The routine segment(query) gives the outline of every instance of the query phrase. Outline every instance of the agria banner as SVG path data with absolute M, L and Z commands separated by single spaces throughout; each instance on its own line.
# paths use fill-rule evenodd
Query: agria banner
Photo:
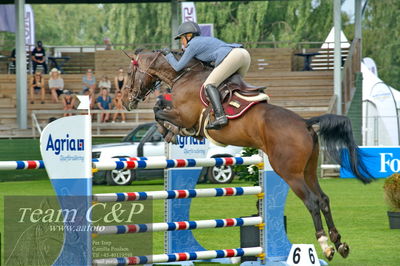
M 385 178 L 395 173 L 400 172 L 400 147 L 359 147 L 363 153 L 363 160 L 369 171 L 375 178 Z M 341 167 L 340 173 L 340 177 L 345 178 L 351 178 L 355 177 L 352 173 Z
M 76 115 L 57 119 L 46 126 L 41 134 L 40 143 L 41 154 L 45 165 L 46 170 L 51 182 L 59 203 L 58 209 L 67 210 L 76 214 L 76 218 L 72 221 L 64 220 L 64 225 L 68 225 L 68 227 L 62 225 L 64 236 L 62 249 L 52 265 L 91 265 L 91 249 L 83 247 L 92 247 L 91 230 L 91 221 L 87 215 L 87 210 L 91 207 L 92 183 L 91 150 L 91 119 L 90 115 Z M 86 228 L 84 231 L 79 228 Z M 64 219 L 67 217 L 64 213 Z
M 77 116 L 73 116 L 61 118 L 56 120 L 51 123 L 44 129 L 40 140 L 41 152 L 45 165 L 47 171 L 51 179 L 68 178 L 91 178 L 91 164 L 85 161 L 91 162 L 91 139 L 90 116 L 86 115 L 79 115 Z

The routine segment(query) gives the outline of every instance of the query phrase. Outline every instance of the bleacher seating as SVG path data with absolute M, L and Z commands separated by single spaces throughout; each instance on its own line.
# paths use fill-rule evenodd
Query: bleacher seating
M 296 58 L 292 49 L 284 48 L 262 48 L 258 49 L 252 48 L 250 52 L 252 56 L 252 64 L 245 81 L 255 85 L 267 86 L 266 92 L 271 96 L 271 103 L 290 109 L 305 118 L 322 114 L 327 112 L 333 95 L 333 71 L 292 71 L 301 68 L 296 66 Z M 93 53 L 85 53 L 86 63 L 82 63 L 71 54 L 71 59 L 64 67 L 65 73 L 77 73 L 84 72 L 88 68 L 95 68 L 95 75 L 98 81 L 104 73 L 112 80 L 118 67 L 122 67 L 126 69 L 129 65 L 130 61 L 122 51 L 115 50 L 113 51 L 97 51 Z M 0 75 L 0 136 L 7 136 L 15 134 L 17 126 L 16 121 L 16 108 L 15 75 Z M 123 135 L 138 123 L 153 120 L 153 114 L 143 114 L 138 120 L 133 114 L 128 114 L 126 124 L 117 124 L 105 123 L 101 124 L 94 120 L 94 125 L 99 128 L 93 134 L 116 134 Z M 65 88 L 77 93 L 82 90 L 82 74 L 62 74 L 65 84 Z M 46 104 L 40 104 L 39 100 L 32 104 L 28 104 L 29 113 L 33 110 L 62 110 L 62 104 L 52 104 L 48 89 L 46 95 Z M 154 95 L 146 102 L 141 102 L 138 108 L 151 109 L 155 102 Z M 45 124 L 52 115 L 40 115 L 39 119 L 41 124 Z M 47 86 L 48 75 L 45 75 Z M 28 125 L 31 126 L 30 115 Z M 132 50 L 127 53 L 133 54 Z M 32 134 L 26 131 L 27 135 Z
M 80 53 L 74 52 L 64 52 L 63 51 L 62 56 L 69 57 L 71 58 L 64 64 L 63 69 L 64 73 L 73 74 L 78 74 L 85 73 L 89 68 L 91 69 L 95 69 L 95 53 L 93 52 L 84 52 Z

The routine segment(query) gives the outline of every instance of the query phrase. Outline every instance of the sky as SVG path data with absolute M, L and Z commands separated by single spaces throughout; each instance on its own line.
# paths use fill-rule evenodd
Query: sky
M 355 0 L 345 0 L 343 4 L 341 9 L 348 14 L 349 14 L 350 20 L 352 23 L 354 20 L 354 5 Z M 362 0 L 362 7 L 366 1 L 367 0 Z
M 354 0 L 345 0 L 345 1 L 342 5 L 342 10 L 349 14 L 353 14 L 354 12 Z

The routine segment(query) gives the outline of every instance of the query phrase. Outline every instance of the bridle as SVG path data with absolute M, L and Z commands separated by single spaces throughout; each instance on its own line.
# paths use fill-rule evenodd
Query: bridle
M 140 53 L 139 56 L 138 54 L 136 59 L 132 59 L 131 62 L 134 72 L 132 73 L 133 79 L 131 76 L 131 82 L 136 80 L 136 73 L 139 72 L 149 76 L 150 78 L 154 79 L 158 78 L 153 75 L 149 72 L 150 68 L 154 63 L 157 59 L 161 53 L 162 52 L 158 52 L 157 54 L 150 63 L 146 69 L 142 69 L 139 65 Z M 132 84 L 130 84 L 131 90 L 131 92 L 129 96 L 129 101 L 131 102 L 135 101 L 136 102 L 144 100 L 154 89 L 155 85 L 152 89 L 148 90 L 144 96 L 140 97 L 140 93 L 142 89 L 140 86 L 136 91 L 135 96 L 132 92 Z M 139 80 L 140 84 L 139 86 L 143 85 L 142 84 L 142 80 Z
M 136 73 L 139 72 L 145 74 L 151 78 L 157 80 L 153 87 L 146 92 L 147 93 L 140 97 L 140 93 L 142 90 L 142 80 L 139 80 L 140 84 L 138 89 L 133 93 L 132 91 L 134 86 L 134 84 L 130 84 L 131 92 L 129 96 L 129 102 L 136 102 L 143 101 L 150 93 L 154 91 L 157 86 L 163 81 L 167 83 L 172 90 L 174 84 L 186 74 L 192 70 L 200 64 L 203 65 L 201 61 L 190 67 L 184 69 L 179 75 L 172 79 L 161 75 L 161 74 L 150 68 L 155 62 L 158 58 L 162 52 L 157 52 L 156 56 L 155 56 L 146 69 L 142 69 L 139 65 L 140 54 L 138 54 L 136 59 L 131 59 L 132 67 L 134 70 L 131 77 L 131 82 L 136 80 Z

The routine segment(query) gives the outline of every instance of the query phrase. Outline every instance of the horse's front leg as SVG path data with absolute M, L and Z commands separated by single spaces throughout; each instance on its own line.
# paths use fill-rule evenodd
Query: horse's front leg
M 169 111 L 161 110 L 154 108 L 155 112 L 155 120 L 157 121 L 158 125 L 158 131 L 162 134 L 164 139 L 167 143 L 171 143 L 175 144 L 177 143 L 177 139 L 176 137 L 179 133 L 179 127 L 174 124 L 174 122 L 171 122 L 165 119 L 166 117 L 164 114 Z
M 179 128 L 185 128 L 181 119 L 179 111 L 178 111 L 175 109 L 170 109 L 166 110 L 159 110 L 156 114 L 156 119 L 164 121 L 167 121 L 173 125 L 174 125 Z
M 155 121 L 158 123 L 157 128 L 160 133 L 165 138 L 169 131 L 168 130 L 164 125 L 164 121 L 158 117 L 157 113 L 163 110 L 164 110 L 165 106 L 163 101 L 159 100 L 158 100 L 153 108 L 153 110 L 155 117 Z

